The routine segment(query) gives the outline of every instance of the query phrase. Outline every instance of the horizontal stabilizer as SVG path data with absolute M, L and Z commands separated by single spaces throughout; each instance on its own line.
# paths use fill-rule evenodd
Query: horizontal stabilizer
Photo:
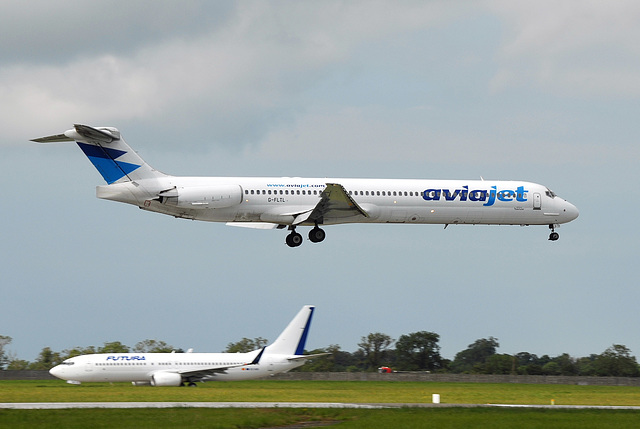
M 295 356 L 287 358 L 287 360 L 292 361 L 300 360 L 304 360 L 313 358 L 318 357 L 330 355 L 332 353 L 318 353 L 320 354 L 304 355 Z
M 117 129 L 110 127 L 105 127 L 97 128 L 85 125 L 75 124 L 73 129 L 67 131 L 63 134 L 48 136 L 31 140 L 32 141 L 40 143 L 66 142 L 77 141 L 90 141 L 104 143 L 109 143 L 120 139 L 120 133 Z
M 60 135 L 56 135 L 39 138 L 33 139 L 31 141 L 39 143 L 46 143 L 63 142 L 67 142 L 74 141 L 74 139 L 68 137 L 64 134 L 58 134 Z
M 114 129 L 111 130 L 107 129 L 99 129 L 89 126 L 85 125 L 75 124 L 74 127 L 77 133 L 81 136 L 88 139 L 106 143 L 109 143 L 115 140 L 120 138 L 119 132 Z

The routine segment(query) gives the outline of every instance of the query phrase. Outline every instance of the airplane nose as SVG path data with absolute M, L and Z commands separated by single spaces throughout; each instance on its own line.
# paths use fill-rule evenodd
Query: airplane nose
M 62 373 L 62 369 L 59 365 L 50 369 L 49 372 L 52 375 L 58 378 L 63 378 L 61 377 Z
M 567 218 L 567 222 L 569 222 L 575 219 L 579 216 L 579 211 L 576 206 L 575 206 L 567 201 L 565 201 L 564 205 L 564 209 L 565 215 Z

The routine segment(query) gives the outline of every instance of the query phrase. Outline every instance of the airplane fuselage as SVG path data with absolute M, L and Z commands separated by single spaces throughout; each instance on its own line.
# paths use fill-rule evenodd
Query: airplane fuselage
M 464 224 L 531 225 L 557 225 L 576 219 L 578 212 L 575 206 L 556 196 L 545 186 L 529 182 L 510 181 L 375 179 L 319 178 L 175 177 L 166 177 L 96 187 L 98 197 L 136 205 L 143 209 L 187 219 L 216 222 L 263 223 L 290 225 L 294 222 L 294 214 L 316 205 L 328 183 L 339 183 L 368 216 L 348 210 L 343 213 L 334 211 L 330 217 L 324 217 L 319 224 L 368 223 Z M 314 225 L 316 222 L 303 222 L 299 225 Z M 166 197 L 156 197 L 165 193 Z
M 309 240 L 317 243 L 324 240 L 325 234 L 322 225 L 353 223 L 475 224 L 521 225 L 549 225 L 552 231 L 549 240 L 559 239 L 554 227 L 579 217 L 577 208 L 542 185 L 517 181 L 427 180 L 393 179 L 310 178 L 288 177 L 276 178 L 254 177 L 182 177 L 166 175 L 154 169 L 128 146 L 117 129 L 112 127 L 92 127 L 78 124 L 63 134 L 39 138 L 33 141 L 44 143 L 75 141 L 109 185 L 97 187 L 97 197 L 132 204 L 146 210 L 182 218 L 214 222 L 225 222 L 231 225 L 264 229 L 287 228 L 291 231 L 285 241 L 290 247 L 298 247 L 302 242 L 302 236 L 294 230 L 299 226 L 314 226 L 309 233 Z
M 69 359 L 50 371 L 56 377 L 77 382 L 133 382 L 138 384 L 179 385 L 184 381 L 178 374 L 186 373 L 197 374 L 199 370 L 205 372 L 211 368 L 225 368 L 218 372 L 209 373 L 199 377 L 198 381 L 232 381 L 262 378 L 303 365 L 305 361 L 288 361 L 287 356 L 275 355 L 265 355 L 258 364 L 250 365 L 259 351 L 248 353 L 129 353 L 95 354 L 79 356 Z M 162 377 L 171 377 L 174 373 L 174 382 L 163 382 Z

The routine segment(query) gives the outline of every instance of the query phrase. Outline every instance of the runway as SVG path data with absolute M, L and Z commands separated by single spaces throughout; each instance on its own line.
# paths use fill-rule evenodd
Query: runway
M 122 409 L 145 408 L 341 408 L 364 409 L 413 408 L 466 408 L 489 407 L 520 408 L 556 409 L 589 409 L 612 410 L 640 410 L 640 406 L 599 406 L 577 405 L 530 405 L 508 404 L 447 404 L 417 403 L 343 403 L 309 402 L 53 402 L 49 403 L 0 403 L 0 409 L 93 409 L 97 408 Z

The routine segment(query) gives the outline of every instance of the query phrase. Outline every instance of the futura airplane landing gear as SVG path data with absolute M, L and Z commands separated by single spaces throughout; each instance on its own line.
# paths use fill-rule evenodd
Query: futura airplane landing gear
M 552 241 L 556 241 L 559 239 L 559 235 L 556 231 L 555 233 L 555 226 L 554 224 L 550 224 L 549 227 L 551 230 L 548 240 Z

